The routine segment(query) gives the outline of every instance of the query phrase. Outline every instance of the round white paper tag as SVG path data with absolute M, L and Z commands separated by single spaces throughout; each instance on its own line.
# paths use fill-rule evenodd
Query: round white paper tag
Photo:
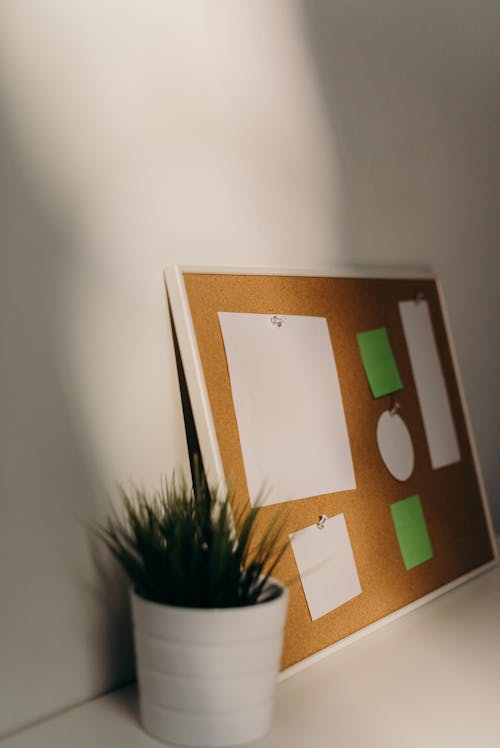
M 399 415 L 386 411 L 380 416 L 377 427 L 377 440 L 380 453 L 385 465 L 394 478 L 400 481 L 405 481 L 411 476 L 414 466 L 414 453 L 412 441 L 407 426 Z

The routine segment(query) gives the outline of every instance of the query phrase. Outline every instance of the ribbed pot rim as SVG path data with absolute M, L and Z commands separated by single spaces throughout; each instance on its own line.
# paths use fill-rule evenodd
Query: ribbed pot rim
M 250 610 L 254 610 L 262 606 L 269 607 L 280 604 L 284 595 L 288 595 L 288 588 L 283 582 L 273 577 L 269 577 L 266 587 L 271 586 L 276 587 L 278 591 L 276 595 L 266 600 L 247 605 L 236 606 L 214 607 L 181 606 L 173 604 L 156 602 L 145 597 L 137 593 L 133 587 L 130 588 L 130 596 L 142 603 L 161 609 L 177 610 L 180 612 L 197 612 L 201 615 L 222 614 L 229 611 L 234 615 L 238 615 L 238 611 L 241 611 L 241 615 Z

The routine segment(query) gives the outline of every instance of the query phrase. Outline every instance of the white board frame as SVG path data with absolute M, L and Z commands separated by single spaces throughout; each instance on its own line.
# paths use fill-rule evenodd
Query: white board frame
M 193 274 L 295 276 L 330 278 L 427 279 L 436 283 L 442 313 L 470 445 L 493 554 L 493 559 L 395 611 L 330 645 L 282 671 L 279 676 L 282 680 L 334 652 L 431 601 L 497 565 L 499 557 L 492 520 L 465 394 L 440 278 L 428 266 L 399 268 L 349 267 L 309 268 L 227 267 L 172 265 L 164 270 L 165 283 L 178 342 L 192 410 L 205 471 L 209 482 L 225 490 L 225 477 L 199 351 L 184 281 L 184 274 Z

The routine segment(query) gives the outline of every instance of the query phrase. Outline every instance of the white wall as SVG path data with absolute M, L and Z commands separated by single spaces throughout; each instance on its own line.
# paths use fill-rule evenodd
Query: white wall
M 130 673 L 128 650 L 121 666 L 117 659 L 129 632 L 119 621 L 124 607 L 123 586 L 114 584 L 116 598 L 106 603 L 115 572 L 102 553 L 96 570 L 83 521 L 103 517 L 107 494 L 118 479 L 157 485 L 162 474 L 187 461 L 162 276 L 163 267 L 172 263 L 265 265 L 330 264 L 337 240 L 333 206 L 336 202 L 330 136 L 304 45 L 301 19 L 292 1 L 197 3 L 132 0 L 4 1 L 0 6 L 0 68 L 4 123 L 0 141 L 8 171 L 2 170 L 2 220 L 10 223 L 4 243 L 6 296 L 1 298 L 5 345 L 2 432 L 2 522 L 0 526 L 2 613 L 0 627 L 2 644 L 0 733 L 107 689 Z
M 498 116 L 492 94 L 500 63 L 500 23 L 494 2 L 417 3 L 310 0 L 304 20 L 292 0 L 219 0 L 211 4 L 153 0 L 0 0 L 0 99 L 4 119 L 0 129 L 0 223 L 2 231 L 1 503 L 0 734 L 109 688 L 130 675 L 128 628 L 123 622 L 124 588 L 106 557 L 90 545 L 84 522 L 102 517 L 115 480 L 129 479 L 157 485 L 160 474 L 187 461 L 161 272 L 168 263 L 326 266 L 344 261 L 433 264 L 443 278 L 487 482 L 493 494 L 499 478 L 495 451 L 500 419 L 494 395 L 498 372 L 499 303 L 497 297 L 499 219 Z

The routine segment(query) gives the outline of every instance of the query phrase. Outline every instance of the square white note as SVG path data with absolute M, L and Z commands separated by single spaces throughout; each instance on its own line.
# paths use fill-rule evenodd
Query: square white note
M 223 337 L 248 489 L 252 504 L 264 493 L 264 504 L 270 504 L 356 488 L 352 458 L 336 365 L 326 318 L 294 315 L 278 318 L 269 315 L 218 312 Z
M 312 620 L 315 620 L 330 612 L 362 592 L 345 520 L 344 514 L 339 514 L 327 520 L 323 528 L 313 525 L 289 535 L 302 585 Z

